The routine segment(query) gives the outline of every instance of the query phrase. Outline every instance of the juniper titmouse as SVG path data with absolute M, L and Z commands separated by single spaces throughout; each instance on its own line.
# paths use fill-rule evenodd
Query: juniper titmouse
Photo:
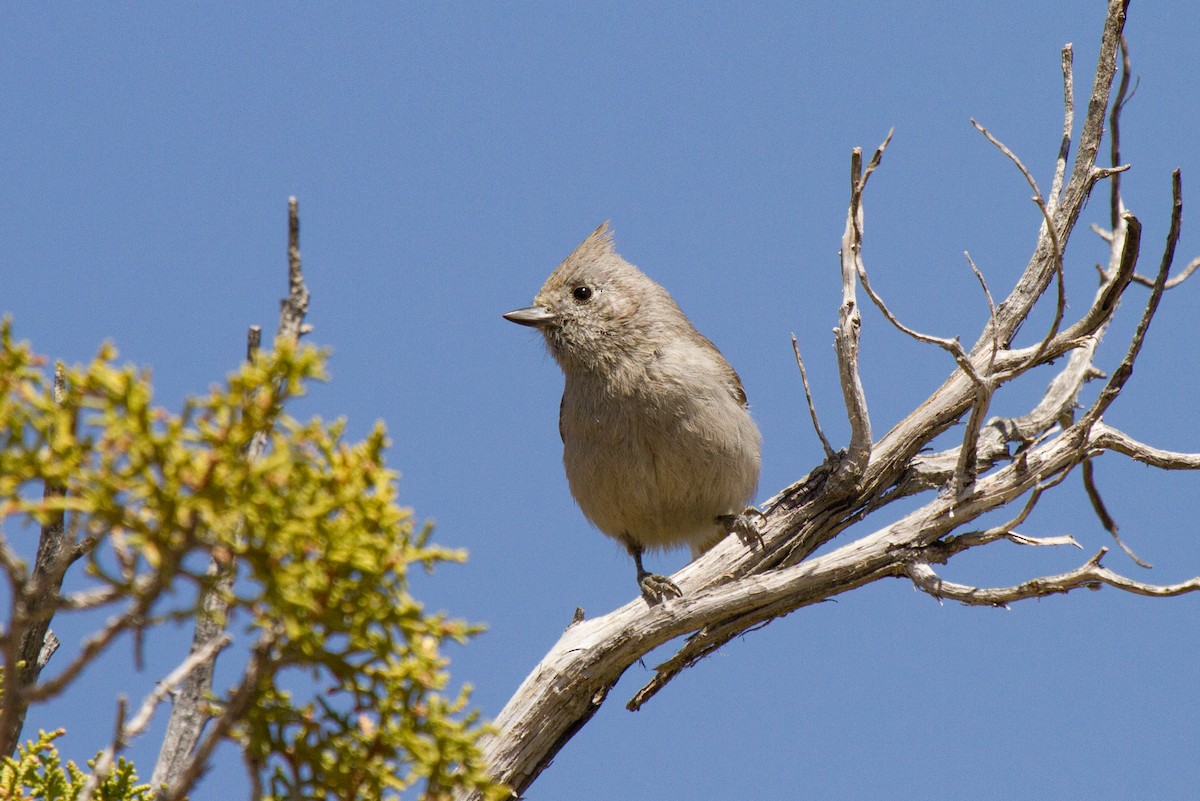
M 688 544 L 696 556 L 733 530 L 754 530 L 747 510 L 759 478 L 761 436 L 749 413 L 741 380 L 715 346 L 692 326 L 668 292 L 614 252 L 607 222 L 590 235 L 548 278 L 530 307 L 506 313 L 505 319 L 539 329 L 566 377 L 558 424 L 564 445 L 564 464 L 571 492 L 587 518 L 606 534 L 622 542 L 634 560 L 641 590 L 653 603 L 681 592 L 671 579 L 646 572 L 641 561 L 644 550 Z

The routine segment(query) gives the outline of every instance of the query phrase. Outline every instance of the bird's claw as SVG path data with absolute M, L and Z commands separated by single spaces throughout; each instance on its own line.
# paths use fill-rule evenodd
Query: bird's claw
M 682 590 L 669 578 L 659 574 L 644 572 L 637 577 L 643 595 L 654 605 L 673 597 L 677 598 L 682 596 Z
M 742 513 L 734 515 L 721 515 L 716 518 L 717 522 L 722 525 L 726 533 L 736 533 L 743 542 L 755 541 L 761 548 L 763 542 L 761 527 L 765 520 L 765 515 L 755 507 L 747 507 Z

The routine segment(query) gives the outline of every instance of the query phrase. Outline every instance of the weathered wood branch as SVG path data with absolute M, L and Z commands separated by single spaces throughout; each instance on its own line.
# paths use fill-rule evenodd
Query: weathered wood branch
M 946 581 L 940 578 L 926 562 L 912 562 L 907 567 L 907 572 L 915 586 L 939 600 L 948 599 L 971 605 L 1005 607 L 1012 602 L 1063 593 L 1082 588 L 1097 590 L 1106 584 L 1128 592 L 1153 597 L 1170 597 L 1200 590 L 1200 577 L 1169 585 L 1158 585 L 1135 581 L 1102 566 L 1100 561 L 1107 552 L 1105 547 L 1080 567 L 1065 573 L 1032 579 L 1019 585 L 1000 588 L 979 588 Z
M 484 753 L 495 775 L 519 794 L 526 789 L 559 750 L 595 713 L 626 669 L 650 651 L 680 637 L 687 638 L 627 705 L 636 710 L 681 672 L 738 635 L 781 616 L 883 578 L 906 578 L 936 597 L 993 605 L 1084 587 L 1108 586 L 1145 595 L 1164 596 L 1200 590 L 1200 578 L 1167 587 L 1137 582 L 1101 566 L 1099 555 L 1073 571 L 1005 588 L 982 589 L 943 581 L 929 566 L 1003 539 L 1028 545 L 1080 545 L 1070 536 L 1032 537 L 1016 532 L 1039 500 L 1095 455 L 1108 449 L 1164 469 L 1200 469 L 1200 455 L 1155 449 L 1105 424 L 1101 416 L 1123 389 L 1168 280 L 1181 208 L 1176 177 L 1171 236 L 1134 340 L 1096 399 L 1077 417 L 1076 410 L 1088 381 L 1105 376 L 1094 362 L 1097 347 L 1133 281 L 1141 243 L 1141 224 L 1120 202 L 1116 150 L 1111 168 L 1096 165 L 1122 38 L 1128 0 L 1109 0 L 1095 75 L 1073 166 L 1067 171 L 1074 123 L 1072 48 L 1063 48 L 1064 128 L 1049 196 L 1043 197 L 1027 168 L 994 137 L 988 137 L 1011 158 L 1033 189 L 1041 218 L 1035 250 L 1006 299 L 995 305 L 980 273 L 991 313 L 969 351 L 954 337 L 931 337 L 902 325 L 873 290 L 861 258 L 863 189 L 883 154 L 886 140 L 864 172 L 860 149 L 852 155 L 851 195 L 841 250 L 842 301 L 835 336 L 840 381 L 851 426 L 850 446 L 837 454 L 827 445 L 825 462 L 764 504 L 760 548 L 729 537 L 673 576 L 684 597 L 648 607 L 640 598 L 598 619 L 574 620 L 500 713 Z M 873 441 L 855 354 L 862 322 L 858 314 L 856 282 L 902 332 L 951 352 L 956 368 L 928 398 L 877 441 Z M 1063 253 L 1091 191 L 1107 178 L 1117 211 L 1109 233 L 1110 262 L 1091 305 L 1072 321 L 1067 321 Z M 1065 361 L 1031 410 L 1019 417 L 984 419 L 992 391 L 1064 356 Z M 930 492 L 928 502 L 894 522 L 818 557 L 812 552 L 895 499 Z M 1033 345 L 1012 347 L 1019 330 L 1054 279 L 1059 280 L 1052 325 Z M 971 526 L 982 515 L 1021 501 L 1024 507 L 1007 524 L 980 530 Z M 935 438 L 970 416 L 961 443 L 947 451 L 927 453 Z M 1118 117 L 1123 89 L 1113 107 Z

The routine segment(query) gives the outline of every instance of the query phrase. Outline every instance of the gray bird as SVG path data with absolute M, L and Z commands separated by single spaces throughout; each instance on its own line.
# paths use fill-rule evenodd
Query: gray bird
M 761 436 L 750 415 L 740 378 L 714 345 L 694 328 L 667 291 L 615 252 L 607 222 L 590 235 L 551 274 L 529 307 L 502 315 L 510 321 L 539 329 L 566 378 L 558 425 L 564 446 L 564 466 L 572 494 L 586 517 L 604 533 L 622 543 L 634 560 L 641 592 L 653 603 L 682 593 L 670 578 L 646 571 L 641 558 L 646 550 L 689 545 L 695 557 L 735 530 L 757 536 L 749 504 L 756 490 L 760 469 Z

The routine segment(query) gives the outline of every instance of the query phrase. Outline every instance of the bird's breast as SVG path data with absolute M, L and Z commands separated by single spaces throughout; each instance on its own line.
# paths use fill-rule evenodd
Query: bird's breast
M 758 432 L 746 411 L 722 393 L 683 394 L 660 391 L 650 396 L 626 385 L 615 387 L 568 381 L 563 400 L 560 424 L 564 446 L 564 464 L 571 490 L 585 515 L 607 535 L 632 539 L 651 549 L 712 539 L 717 515 L 741 512 L 757 486 L 759 454 Z

